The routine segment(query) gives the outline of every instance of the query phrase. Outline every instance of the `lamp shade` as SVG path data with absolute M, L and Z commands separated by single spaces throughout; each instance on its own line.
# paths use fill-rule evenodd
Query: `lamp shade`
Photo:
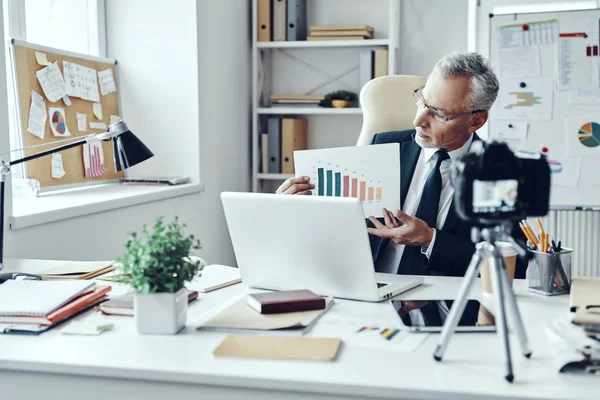
M 150 158 L 154 155 L 127 127 L 125 123 L 122 120 L 109 126 L 109 134 L 112 136 L 116 171 L 121 171 L 133 166 Z

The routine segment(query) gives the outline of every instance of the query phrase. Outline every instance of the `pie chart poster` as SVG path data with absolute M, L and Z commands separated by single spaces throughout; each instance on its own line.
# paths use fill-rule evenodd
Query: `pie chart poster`
M 66 124 L 66 119 L 65 112 L 64 108 L 60 108 L 50 107 L 48 111 L 49 115 L 49 121 L 52 132 L 54 136 L 61 137 L 70 136 L 69 130 Z
M 566 130 L 565 134 L 567 151 L 567 155 L 570 156 L 596 157 L 600 156 L 600 114 L 589 115 L 570 117 L 566 119 Z

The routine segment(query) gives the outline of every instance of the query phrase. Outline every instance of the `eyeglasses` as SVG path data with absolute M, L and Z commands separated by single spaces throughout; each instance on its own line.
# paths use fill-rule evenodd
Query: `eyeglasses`
M 422 93 L 424 86 L 413 91 L 413 97 L 416 104 L 421 113 L 424 109 L 427 109 L 429 115 L 434 119 L 439 122 L 445 123 L 449 121 L 454 120 L 466 116 L 485 111 L 481 109 L 448 117 L 443 115 L 438 111 L 434 108 L 428 105 L 423 98 Z

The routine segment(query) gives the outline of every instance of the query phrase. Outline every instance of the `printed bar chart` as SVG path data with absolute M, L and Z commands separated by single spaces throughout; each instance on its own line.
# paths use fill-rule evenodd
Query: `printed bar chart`
M 383 197 L 383 187 L 376 185 L 369 185 L 366 180 L 359 180 L 359 178 L 350 178 L 350 175 L 342 175 L 342 172 L 338 172 L 331 169 L 319 168 L 317 170 L 318 181 L 317 188 L 317 196 L 351 197 L 358 198 L 362 201 L 382 201 Z

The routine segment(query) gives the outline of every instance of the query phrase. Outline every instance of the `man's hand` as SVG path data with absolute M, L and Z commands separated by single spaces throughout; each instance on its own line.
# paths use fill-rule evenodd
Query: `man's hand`
M 398 311 L 399 316 L 403 316 L 409 313 L 410 311 L 421 308 L 429 302 L 427 301 L 402 301 L 402 306 Z
M 368 228 L 368 233 L 384 238 L 388 238 L 392 240 L 397 244 L 402 244 L 406 245 L 428 247 L 433 239 L 433 229 L 429 227 L 425 221 L 405 213 L 398 209 L 395 216 L 392 212 L 384 208 L 383 213 L 385 225 L 381 224 L 373 215 L 369 217 L 370 221 L 374 224 L 375 228 Z
M 288 179 L 277 189 L 276 194 L 289 194 L 308 195 L 312 195 L 311 189 L 315 188 L 314 184 L 309 183 L 310 179 L 308 176 L 302 176 L 298 177 L 293 177 Z

